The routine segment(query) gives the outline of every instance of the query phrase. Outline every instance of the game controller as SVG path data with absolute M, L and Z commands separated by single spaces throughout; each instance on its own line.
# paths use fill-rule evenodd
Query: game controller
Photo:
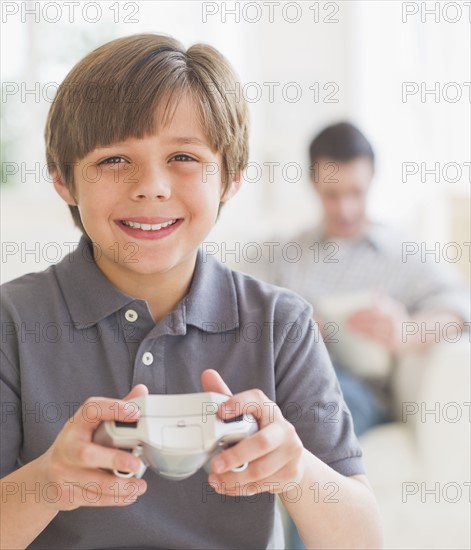
M 166 479 L 181 480 L 188 478 L 204 466 L 207 472 L 211 473 L 210 462 L 219 452 L 235 444 L 242 439 L 255 433 L 258 429 L 257 420 L 250 414 L 244 414 L 229 420 L 221 420 L 216 414 L 219 405 L 227 400 L 229 396 L 213 392 L 169 395 L 165 394 L 142 396 L 129 401 L 130 406 L 140 407 L 141 415 L 137 422 L 105 421 L 99 426 L 94 435 L 93 441 L 100 445 L 127 450 L 141 459 L 141 466 L 137 472 L 121 472 L 113 469 L 114 474 L 120 477 L 142 477 L 147 467 Z M 249 464 L 245 463 L 232 471 L 244 471 Z

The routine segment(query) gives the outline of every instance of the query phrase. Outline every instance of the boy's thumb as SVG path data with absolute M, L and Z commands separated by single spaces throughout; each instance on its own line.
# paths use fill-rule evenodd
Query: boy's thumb
M 131 400 L 138 397 L 144 396 L 149 394 L 149 391 L 147 387 L 143 384 L 136 384 L 138 385 L 134 386 L 128 394 L 122 398 L 122 400 L 127 401 Z
M 204 392 L 214 392 L 223 394 L 228 395 L 233 395 L 231 391 L 218 372 L 212 369 L 207 369 L 202 373 L 201 378 Z

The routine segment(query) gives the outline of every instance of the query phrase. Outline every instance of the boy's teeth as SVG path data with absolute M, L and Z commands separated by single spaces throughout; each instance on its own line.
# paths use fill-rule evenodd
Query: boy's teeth
M 123 224 L 129 227 L 134 228 L 135 228 L 147 231 L 152 230 L 159 230 L 173 224 L 178 220 L 174 219 L 160 224 L 148 224 L 129 221 L 123 220 Z

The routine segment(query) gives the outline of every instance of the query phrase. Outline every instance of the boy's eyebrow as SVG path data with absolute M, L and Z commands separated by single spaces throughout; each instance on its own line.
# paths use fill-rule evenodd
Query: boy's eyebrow
M 209 147 L 209 146 L 207 142 L 196 137 L 185 137 L 181 136 L 183 137 L 174 137 L 170 139 L 171 142 L 177 144 L 181 145 L 192 144 L 201 145 L 205 147 Z
M 199 138 L 195 137 L 176 136 L 168 139 L 172 144 L 179 145 L 188 145 L 193 144 L 203 146 L 207 148 L 210 148 L 209 144 L 205 141 Z M 126 141 L 122 141 L 120 142 L 115 142 L 109 145 L 105 145 L 97 148 L 98 149 L 110 149 L 117 146 L 123 146 L 128 145 Z

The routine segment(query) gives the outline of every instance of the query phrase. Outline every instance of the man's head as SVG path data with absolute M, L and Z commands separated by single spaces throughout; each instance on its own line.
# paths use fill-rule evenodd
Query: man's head
M 195 114 L 213 150 L 221 155 L 223 188 L 228 186 L 236 173 L 244 168 L 248 159 L 248 115 L 246 103 L 225 92 L 236 88 L 236 76 L 228 62 L 216 49 L 204 44 L 197 44 L 186 50 L 176 39 L 158 34 L 140 34 L 114 40 L 94 50 L 76 65 L 61 84 L 48 116 L 45 133 L 47 162 L 50 173 L 59 176 L 66 187 L 74 194 L 74 166 L 94 149 L 131 138 L 141 138 L 158 132 L 160 127 L 168 125 L 182 97 L 190 98 L 197 111 Z M 78 206 L 69 205 L 76 225 L 84 232 Z
M 312 140 L 309 149 L 311 179 L 322 203 L 325 229 L 329 236 L 343 238 L 348 238 L 356 236 L 363 230 L 366 220 L 366 198 L 374 172 L 374 153 L 370 144 L 363 134 L 353 125 L 344 122 L 327 127 Z

